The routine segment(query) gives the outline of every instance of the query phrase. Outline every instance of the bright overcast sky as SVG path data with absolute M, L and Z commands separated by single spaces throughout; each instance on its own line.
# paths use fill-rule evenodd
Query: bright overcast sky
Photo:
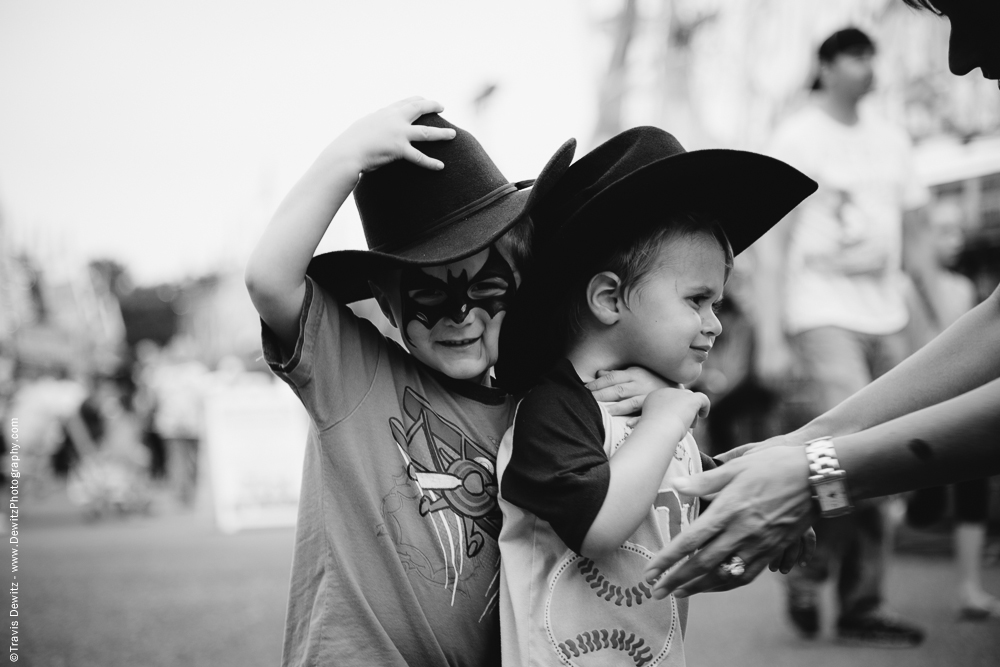
M 583 4 L 572 0 L 481 2 L 434 0 L 301 0 L 278 2 L 251 0 L 4 0 L 0 5 L 0 217 L 14 243 L 41 247 L 49 257 L 76 264 L 90 257 L 112 257 L 124 262 L 141 284 L 242 265 L 277 202 L 326 144 L 357 117 L 415 93 L 443 102 L 448 119 L 475 132 L 510 181 L 533 177 L 563 140 L 576 135 L 586 145 L 594 123 L 596 74 L 605 57 L 595 48 Z M 364 246 L 352 205 L 342 220 L 339 216 L 320 249 Z M 490 106 L 478 116 L 470 100 L 488 83 L 499 84 Z

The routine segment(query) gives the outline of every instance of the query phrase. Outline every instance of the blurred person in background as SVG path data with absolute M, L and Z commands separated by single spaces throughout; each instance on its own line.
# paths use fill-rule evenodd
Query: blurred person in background
M 751 443 L 734 452 L 727 465 L 684 481 L 681 491 L 694 495 L 716 494 L 710 508 L 678 539 L 654 556 L 646 575 L 655 578 L 687 556 L 692 558 L 656 582 L 656 595 L 728 590 L 751 582 L 770 560 L 819 515 L 850 511 L 852 501 L 1000 473 L 1000 447 L 996 446 L 1000 423 L 1000 286 L 989 297 L 903 363 L 845 401 L 798 430 L 759 445 Z M 912 7 L 928 9 L 950 19 L 949 67 L 955 75 L 965 75 L 977 67 L 988 80 L 1000 79 L 1000 4 L 994 0 L 903 0 Z M 737 552 L 747 564 L 743 577 L 731 577 L 718 567 Z M 733 458 L 756 449 L 752 456 Z
M 21 463 L 21 482 L 27 494 L 36 498 L 44 497 L 61 485 L 70 469 L 70 463 L 77 456 L 68 439 L 65 426 L 75 419 L 83 423 L 84 403 L 88 395 L 87 387 L 83 379 L 71 377 L 64 369 L 47 368 L 21 363 L 14 374 L 16 380 L 4 419 L 8 424 L 12 418 L 18 418 L 20 429 L 18 441 Z M 27 429 L 23 424 L 31 424 Z
M 927 527 L 942 519 L 949 504 L 949 493 L 955 523 L 953 535 L 955 561 L 958 578 L 957 599 L 960 619 L 981 620 L 1000 617 L 1000 601 L 983 589 L 981 576 L 983 547 L 985 543 L 989 513 L 990 478 L 976 478 L 952 485 L 930 487 L 916 491 L 909 500 L 907 508 L 907 522 L 915 528 Z M 950 326 L 976 304 L 975 286 L 969 278 L 953 270 L 964 243 L 962 228 L 962 210 L 956 201 L 946 200 L 931 209 L 926 228 L 922 225 L 917 241 L 921 271 L 914 277 L 915 289 L 920 298 L 915 300 L 914 323 L 924 330 L 920 338 L 929 340 Z
M 819 46 L 819 70 L 814 83 L 811 103 L 785 120 L 775 131 L 770 153 L 800 169 L 819 182 L 819 190 L 761 239 L 759 268 L 754 287 L 757 300 L 757 371 L 763 382 L 784 389 L 782 432 L 791 431 L 830 409 L 903 360 L 911 350 L 903 330 L 909 319 L 902 273 L 903 215 L 927 204 L 929 193 L 914 185 L 910 139 L 903 130 L 869 114 L 859 112 L 859 103 L 872 90 L 875 45 L 865 32 L 853 27 L 835 32 Z M 815 637 L 820 627 L 818 593 L 823 582 L 836 571 L 840 614 L 836 629 L 841 638 L 875 645 L 916 646 L 924 639 L 921 629 L 882 609 L 882 593 L 888 535 L 881 501 L 868 501 L 852 513 L 816 523 L 817 550 L 809 564 L 788 574 L 788 613 L 795 627 L 807 638 Z
M 151 411 L 151 434 L 146 436 L 147 446 L 157 444 L 157 438 L 162 442 L 167 482 L 174 497 L 185 507 L 194 504 L 198 473 L 198 461 L 203 409 L 203 395 L 209 381 L 208 369 L 197 357 L 193 341 L 176 335 L 160 354 L 145 352 L 142 382 L 152 397 L 145 400 L 146 411 Z
M 150 477 L 154 480 L 165 480 L 167 476 L 166 461 L 166 444 L 156 425 L 157 398 L 154 386 L 155 382 L 155 374 L 161 351 L 157 343 L 149 339 L 139 340 L 134 349 L 134 362 L 132 366 L 133 381 L 135 385 L 133 404 L 142 428 L 142 442 L 150 451 Z
M 150 506 L 148 467 L 149 455 L 141 443 L 139 421 L 129 407 L 129 396 L 124 386 L 122 374 L 95 373 L 90 379 L 89 393 L 75 414 L 69 416 L 63 425 L 64 437 L 62 450 L 70 454 L 63 472 L 67 478 L 67 497 L 82 508 L 94 519 L 112 513 L 120 515 L 135 512 L 146 512 Z

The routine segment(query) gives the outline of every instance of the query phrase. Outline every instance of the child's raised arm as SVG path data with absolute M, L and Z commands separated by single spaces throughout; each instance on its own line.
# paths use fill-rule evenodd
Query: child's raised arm
M 703 394 L 683 389 L 665 388 L 651 392 L 645 399 L 642 418 L 629 436 L 610 460 L 610 481 L 603 504 L 581 545 L 581 554 L 588 557 L 598 557 L 618 547 L 638 528 L 658 491 L 677 444 L 685 435 L 697 416 L 707 416 L 710 406 L 709 399 Z
M 309 262 L 334 216 L 356 185 L 361 174 L 398 159 L 404 159 L 429 169 L 441 169 L 445 166 L 438 160 L 430 158 L 412 146 L 411 142 L 453 139 L 455 130 L 412 124 L 421 115 L 443 111 L 443 105 L 420 97 L 412 97 L 384 108 L 355 122 L 325 149 L 280 204 L 248 261 L 245 280 L 252 302 L 263 320 L 274 332 L 286 350 L 293 349 L 298 336 L 299 316 L 305 294 L 305 276 Z

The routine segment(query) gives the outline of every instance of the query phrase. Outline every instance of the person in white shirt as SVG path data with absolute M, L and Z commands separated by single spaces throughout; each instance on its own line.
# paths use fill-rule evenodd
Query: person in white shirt
M 903 213 L 921 208 L 929 198 L 926 189 L 913 186 L 910 140 L 904 131 L 872 115 L 859 112 L 859 102 L 872 88 L 875 47 L 868 35 L 856 28 L 847 28 L 830 35 L 819 48 L 820 66 L 811 103 L 784 121 L 776 131 L 769 153 L 803 171 L 819 182 L 819 190 L 762 239 L 755 290 L 757 298 L 758 369 L 761 379 L 784 393 L 784 431 L 791 430 L 826 412 L 902 361 L 911 349 L 903 330 L 909 320 L 902 269 Z M 839 617 L 836 629 L 840 638 L 873 645 L 917 646 L 924 632 L 881 608 L 886 536 L 880 501 L 869 501 L 850 514 L 817 523 L 817 551 L 810 564 L 788 576 L 788 611 L 793 624 L 806 637 L 815 637 L 819 630 L 818 589 L 832 571 L 838 572 Z

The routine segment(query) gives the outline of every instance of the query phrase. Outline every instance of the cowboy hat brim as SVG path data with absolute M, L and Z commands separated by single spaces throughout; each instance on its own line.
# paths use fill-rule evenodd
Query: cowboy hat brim
M 529 389 L 540 374 L 563 355 L 556 341 L 560 337 L 550 330 L 553 305 L 564 301 L 576 275 L 593 267 L 593 262 L 620 238 L 627 238 L 641 226 L 646 228 L 657 215 L 684 210 L 699 211 L 715 217 L 726 233 L 735 256 L 766 233 L 817 188 L 816 182 L 782 161 L 755 153 L 720 148 L 679 153 L 655 161 L 607 185 L 563 222 L 537 218 L 536 225 L 535 270 L 530 273 L 516 293 L 514 307 L 508 312 L 500 336 L 499 360 L 495 368 L 498 384 L 514 394 Z
M 487 247 L 530 212 L 537 203 L 560 178 L 572 161 L 576 145 L 575 138 L 565 142 L 550 159 L 534 181 L 525 181 L 514 184 L 517 189 L 465 217 L 455 221 L 416 242 L 406 245 L 391 252 L 347 250 L 329 252 L 313 257 L 306 272 L 317 284 L 333 294 L 342 304 L 372 297 L 369 282 L 388 271 L 406 266 L 437 266 L 457 261 L 473 255 Z
M 696 210 L 715 217 L 726 232 L 735 256 L 741 253 L 818 188 L 816 182 L 790 165 L 768 156 L 750 152 L 726 149 L 706 149 L 672 155 L 653 162 L 608 185 L 570 218 L 554 227 L 535 230 L 540 237 L 550 239 L 550 251 L 563 256 L 568 251 L 578 251 L 581 244 L 588 244 L 597 253 L 608 246 L 587 240 L 598 233 L 626 236 L 635 225 L 648 224 L 650 214 L 680 210 Z M 546 227 L 544 220 L 539 222 L 539 227 Z

